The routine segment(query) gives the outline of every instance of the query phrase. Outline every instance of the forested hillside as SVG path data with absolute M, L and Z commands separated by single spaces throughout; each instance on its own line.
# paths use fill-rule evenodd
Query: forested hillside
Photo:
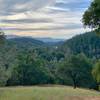
M 13 43 L 15 45 L 19 47 L 25 47 L 23 48 L 31 47 L 35 47 L 44 46 L 45 45 L 44 42 L 31 38 L 25 37 L 19 37 L 15 38 L 7 39 L 9 43 Z
M 94 78 L 92 74 L 92 70 L 94 65 L 93 63 L 97 61 L 97 59 L 91 59 L 94 58 L 100 58 L 100 39 L 94 34 L 90 32 L 85 34 L 74 37 L 64 43 L 59 43 L 52 46 L 48 46 L 48 45 L 40 41 L 32 39 L 33 38 L 18 38 L 10 39 L 6 40 L 4 44 L 0 46 L 0 86 L 11 86 L 24 85 L 22 86 L 31 85 L 52 84 L 57 84 L 74 86 L 73 87 L 75 88 L 80 87 L 98 89 L 98 83 Z
M 93 32 L 90 32 L 76 36 L 71 39 L 67 40 L 61 47 L 63 51 L 67 45 L 67 47 L 69 47 L 72 53 L 75 54 L 83 53 L 90 58 L 99 59 L 100 57 L 100 36 L 99 36 Z

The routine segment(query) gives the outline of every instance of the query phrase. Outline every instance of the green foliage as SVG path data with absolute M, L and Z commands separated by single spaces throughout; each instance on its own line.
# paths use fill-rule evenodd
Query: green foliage
M 5 42 L 5 38 L 4 33 L 1 29 L 0 31 L 0 46 Z
M 93 1 L 87 11 L 84 13 L 83 18 L 83 24 L 86 26 L 88 26 L 95 29 L 98 34 L 100 34 L 100 0 L 93 0 Z
M 92 67 L 90 66 L 92 66 L 91 62 L 85 55 L 81 54 L 80 55 L 74 56 L 72 56 L 65 61 L 66 62 L 61 65 L 60 66 L 58 71 L 60 75 L 61 78 L 61 75 L 63 79 L 64 77 L 64 81 L 67 80 L 68 80 L 69 84 L 71 84 L 72 86 L 72 83 L 75 89 L 77 86 L 80 87 L 88 87 L 88 89 L 91 85 L 93 81 L 91 74 L 91 71 Z
M 19 48 L 23 48 L 23 49 L 32 47 L 33 48 L 45 46 L 45 45 L 42 41 L 36 40 L 32 38 L 23 37 L 20 37 L 16 38 L 8 39 L 8 42 L 12 43 L 18 47 Z
M 75 55 L 80 53 L 84 53 L 87 57 L 94 59 L 99 59 L 100 57 L 100 37 L 96 34 L 93 32 L 90 32 L 76 36 L 71 39 L 67 40 L 61 47 L 62 52 L 63 51 L 67 45 L 66 52 L 68 47 L 69 47 L 73 55 L 74 53 Z
M 99 90 L 100 90 L 100 59 L 94 66 L 92 70 L 92 74 L 94 79 L 96 82 L 96 88 L 94 89 Z
M 100 59 L 94 66 L 92 72 L 94 78 L 97 82 L 98 83 L 100 84 Z
M 25 40 L 28 38 L 22 38 L 7 40 L 6 44 L 0 48 L 0 86 L 7 86 L 26 85 L 55 84 L 60 84 L 74 86 L 75 88 L 78 87 L 92 88 L 94 87 L 90 85 L 94 85 L 96 84 L 92 77 L 91 73 L 92 67 L 92 63 L 90 62 L 94 59 L 90 60 L 89 58 L 96 58 L 96 59 L 100 57 L 99 55 L 100 53 L 99 52 L 100 44 L 99 46 L 100 41 L 99 37 L 95 36 L 97 35 L 93 33 L 88 33 L 83 35 L 77 36 L 69 40 L 63 44 L 58 45 L 48 46 L 43 44 L 42 47 L 40 45 L 41 43 L 37 41 L 34 41 L 34 39 L 30 40 Z
M 46 84 L 48 79 L 48 73 L 47 73 L 48 71 L 46 67 L 45 68 L 45 64 L 43 60 L 38 58 L 37 58 L 36 54 L 32 51 L 31 52 L 27 52 L 27 53 L 23 55 L 21 54 L 18 58 L 19 62 L 17 67 L 16 65 L 16 69 L 15 67 L 11 77 L 8 81 L 8 85 L 29 85 L 42 84 Z
M 17 61 L 16 60 L 16 49 L 15 48 L 11 48 L 11 47 L 5 44 L 1 47 L 3 48 L 0 48 L 0 86 L 5 86 L 7 82 L 7 81 L 9 78 L 10 76 L 11 78 L 11 73 L 13 69 L 13 68 L 15 65 Z M 13 52 L 15 53 L 12 53 Z

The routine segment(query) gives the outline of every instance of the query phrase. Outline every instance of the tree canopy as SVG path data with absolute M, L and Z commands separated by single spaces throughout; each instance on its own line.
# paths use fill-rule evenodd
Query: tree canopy
M 2 44 L 3 43 L 5 39 L 4 33 L 0 28 L 0 44 Z
M 100 0 L 93 0 L 93 1 L 90 6 L 85 12 L 83 16 L 83 20 L 82 20 L 84 25 L 89 27 L 90 28 L 95 29 L 96 33 L 100 34 Z
M 99 89 L 100 83 L 100 59 L 94 66 L 92 72 L 93 77 L 95 80 L 97 84 L 97 89 Z
M 92 73 L 94 78 L 97 82 L 98 83 L 100 84 L 100 59 L 94 66 Z

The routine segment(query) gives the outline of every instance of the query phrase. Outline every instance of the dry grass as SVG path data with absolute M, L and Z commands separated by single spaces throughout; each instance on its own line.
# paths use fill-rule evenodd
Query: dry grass
M 0 88 L 0 100 L 100 100 L 100 93 L 95 91 L 82 89 L 73 89 L 72 87 L 60 86 L 46 87 L 48 86 L 44 87 L 40 87 L 34 86 L 36 87 L 12 87 Z

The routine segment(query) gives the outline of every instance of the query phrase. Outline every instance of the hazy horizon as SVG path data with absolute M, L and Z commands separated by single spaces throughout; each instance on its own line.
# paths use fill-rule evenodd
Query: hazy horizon
M 0 26 L 2 30 L 7 34 L 5 35 L 12 35 L 27 36 L 43 38 L 51 38 L 66 39 L 70 38 L 78 34 L 80 34 L 88 31 L 88 29 L 84 29 L 82 23 L 82 16 L 84 12 L 88 7 L 90 4 L 91 0 L 0 0 L 0 5 L 1 3 L 0 10 Z

